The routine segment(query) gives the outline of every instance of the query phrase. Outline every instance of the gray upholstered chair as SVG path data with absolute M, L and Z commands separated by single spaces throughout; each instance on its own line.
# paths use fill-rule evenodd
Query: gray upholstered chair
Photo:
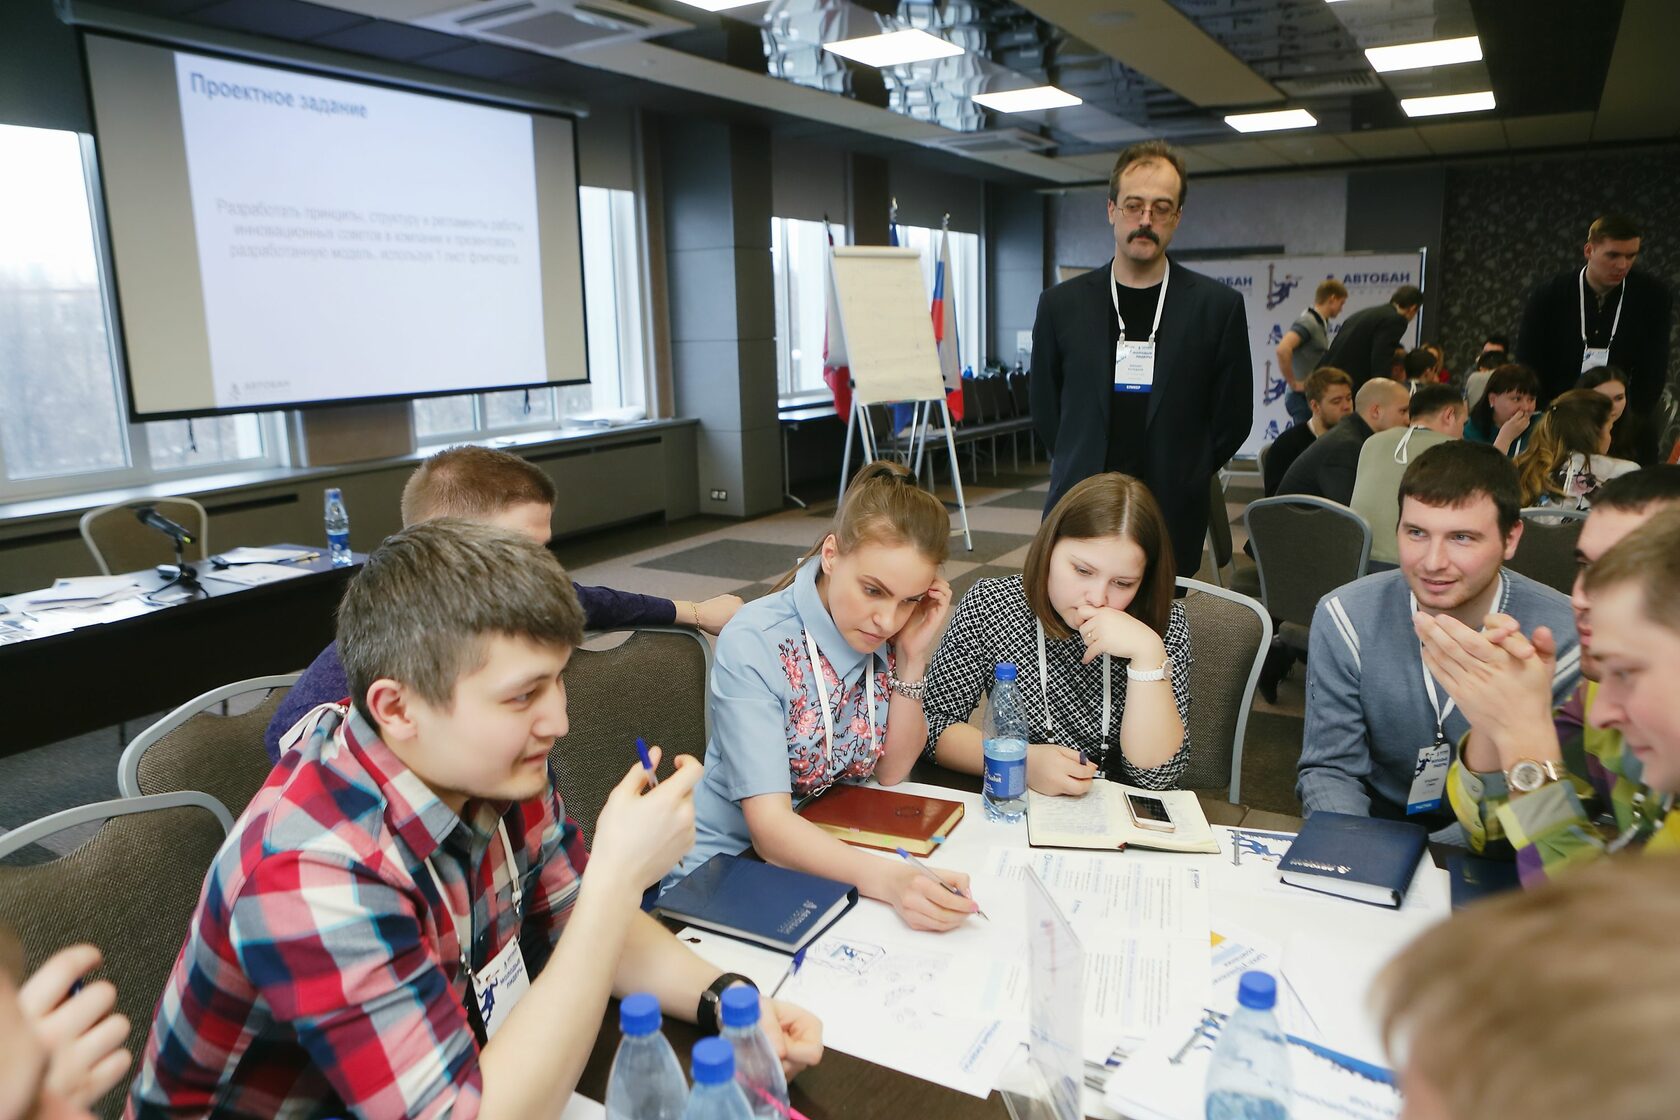
M 1345 505 L 1323 498 L 1304 495 L 1284 495 L 1252 501 L 1243 513 L 1259 575 L 1261 601 L 1274 619 L 1299 626 L 1310 626 L 1314 609 L 1322 595 L 1365 574 L 1370 555 L 1371 529 L 1363 517 Z
M 138 1066 L 158 1001 L 184 941 L 208 871 L 232 824 L 218 801 L 201 793 L 184 791 L 150 797 L 109 801 L 63 810 L 0 836 L 0 921 L 14 930 L 24 946 L 26 968 L 31 971 L 60 949 L 83 941 L 99 947 L 104 961 L 93 978 L 110 980 L 117 988 L 117 1008 L 132 1024 L 125 1044 Z M 52 847 L 36 847 L 71 829 L 81 829 L 97 824 L 91 835 L 65 854 L 53 856 Z M 126 1080 L 95 1105 L 100 1117 L 120 1116 L 128 1084 Z M 54 858 L 29 860 L 44 853 Z
M 190 498 L 171 497 L 118 503 L 87 511 L 80 520 L 80 532 L 101 572 L 107 575 L 133 572 L 174 561 L 173 543 L 163 534 L 139 522 L 135 511 L 148 506 L 155 507 L 161 515 L 179 524 L 193 536 L 193 542 L 185 548 L 187 561 L 205 560 L 209 554 L 207 538 L 208 518 L 204 506 Z
M 119 761 L 118 788 L 124 797 L 137 797 L 189 789 L 202 791 L 216 798 L 233 818 L 239 817 L 273 768 L 264 747 L 265 730 L 289 689 L 301 677 L 300 673 L 253 678 L 226 685 L 189 700 L 157 721 L 128 744 Z M 267 694 L 254 707 L 229 715 L 216 710 L 232 699 L 256 692 Z
M 1514 556 L 1505 564 L 1510 569 L 1567 594 L 1571 593 L 1577 570 L 1575 550 L 1587 511 L 1542 507 L 1530 507 L 1522 510 L 1523 533 Z
M 1245 595 L 1253 596 L 1259 593 L 1258 575 L 1240 556 L 1234 549 L 1227 503 L 1227 494 L 1221 476 L 1217 473 L 1210 478 L 1209 521 L 1206 543 L 1216 584 L 1221 587 L 1229 587 Z
M 1176 584 L 1186 592 L 1182 601 L 1190 631 L 1192 656 L 1190 721 L 1191 753 L 1180 785 L 1195 789 L 1227 788 L 1230 803 L 1240 801 L 1243 747 L 1254 694 L 1272 634 L 1272 621 L 1260 603 L 1248 596 L 1193 579 L 1179 578 Z
M 707 690 L 712 650 L 704 635 L 677 627 L 636 627 L 623 642 L 609 649 L 589 649 L 590 642 L 574 651 L 563 675 L 567 694 L 568 734 L 556 740 L 549 757 L 556 784 L 568 815 L 577 822 L 587 843 L 593 843 L 596 821 L 607 797 L 636 759 L 634 741 L 639 737 L 663 749 L 665 770 L 677 753 L 704 758 L 708 731 Z M 592 642 L 604 635 L 590 635 Z

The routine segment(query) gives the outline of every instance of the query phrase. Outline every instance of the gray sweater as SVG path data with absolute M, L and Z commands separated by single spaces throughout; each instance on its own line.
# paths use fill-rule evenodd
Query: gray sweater
M 1411 623 L 1409 588 L 1401 571 L 1396 570 L 1367 576 L 1333 591 L 1318 602 L 1311 628 L 1304 738 L 1296 788 L 1306 814 L 1326 810 L 1362 816 L 1372 815 L 1372 794 L 1404 812 L 1419 750 L 1435 740 L 1435 717 L 1424 684 L 1420 648 Z M 1493 610 L 1513 616 L 1527 635 L 1540 625 L 1551 628 L 1560 652 L 1553 681 L 1553 706 L 1563 704 L 1579 677 L 1579 646 L 1567 596 L 1507 569 L 1502 572 L 1504 584 Z M 1470 727 L 1456 706 L 1443 722 L 1447 739 L 1456 744 Z M 1437 685 L 1437 700 L 1445 708 L 1449 696 Z

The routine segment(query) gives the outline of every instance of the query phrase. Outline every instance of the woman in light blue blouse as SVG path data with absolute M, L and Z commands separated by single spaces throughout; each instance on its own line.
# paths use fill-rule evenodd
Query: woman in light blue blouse
M 897 464 L 877 461 L 864 468 L 851 483 L 830 530 L 773 592 L 742 608 L 719 637 L 708 697 L 711 726 L 704 777 L 695 794 L 697 844 L 664 884 L 669 887 L 718 852 L 737 853 L 751 846 L 768 862 L 853 884 L 862 894 L 890 903 L 913 929 L 952 929 L 975 911 L 973 901 L 943 889 L 903 861 L 885 860 L 847 845 L 795 814 L 794 799 L 822 792 L 835 782 L 861 782 L 873 776 L 885 786 L 902 781 L 918 757 L 928 729 L 920 706 L 927 664 L 950 609 L 951 587 L 937 572 L 948 550 L 949 518 L 942 504 Z M 966 876 L 943 871 L 946 880 L 966 891 Z

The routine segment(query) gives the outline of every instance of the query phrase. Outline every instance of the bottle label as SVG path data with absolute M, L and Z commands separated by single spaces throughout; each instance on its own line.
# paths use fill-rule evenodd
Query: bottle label
M 1026 759 L 1022 757 L 1006 759 L 998 759 L 987 754 L 984 763 L 984 786 L 986 795 L 993 800 L 1014 800 L 1024 796 L 1026 785 Z

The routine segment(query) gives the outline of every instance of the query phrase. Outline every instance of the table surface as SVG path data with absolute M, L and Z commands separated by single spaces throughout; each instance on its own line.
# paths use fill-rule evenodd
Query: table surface
M 951 1118 L 1003 1118 L 1009 1113 L 996 1090 L 985 1101 L 829 1048 L 820 1064 L 801 1073 L 790 1086 L 790 1104 L 812 1120 L 866 1120 L 915 1117 L 924 1120 Z M 610 1068 L 619 1040 L 616 1001 L 610 1001 L 596 1043 L 577 1087 L 586 1096 L 603 1101 Z M 1276 813 L 1256 811 L 1205 794 L 1199 798 L 1210 823 L 1286 831 L 1298 830 L 1301 819 Z M 978 793 L 979 779 L 919 761 L 908 781 Z M 696 1026 L 666 1018 L 665 1032 L 687 1068 L 689 1050 L 703 1036 Z

